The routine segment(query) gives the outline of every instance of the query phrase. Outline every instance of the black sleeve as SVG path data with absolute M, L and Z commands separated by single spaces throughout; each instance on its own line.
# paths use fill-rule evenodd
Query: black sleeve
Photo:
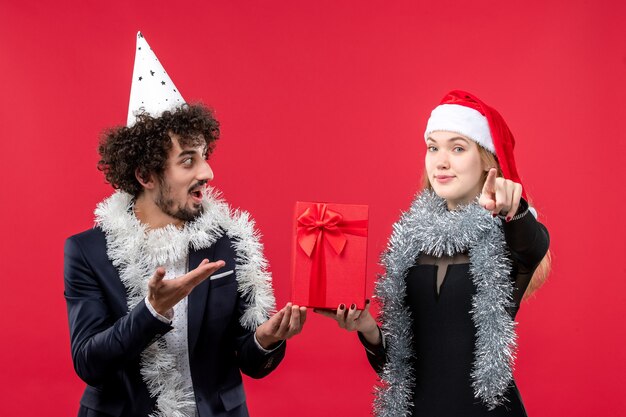
M 65 295 L 67 306 L 70 331 L 72 357 L 75 369 L 79 377 L 90 385 L 96 385 L 108 376 L 122 368 L 130 361 L 135 360 L 149 344 L 171 329 L 170 325 L 160 321 L 151 314 L 144 302 L 140 302 L 134 309 L 124 316 L 116 320 L 112 317 L 99 282 L 102 277 L 97 277 L 87 261 L 80 244 L 75 238 L 69 238 L 65 245 L 64 269 Z
M 538 265 L 545 255 L 549 246 L 549 236 L 547 230 L 543 224 L 539 223 L 532 213 L 530 213 L 528 203 L 522 199 L 516 216 L 525 213 L 522 217 L 503 224 L 505 238 L 514 260 L 527 269 L 534 269 Z
M 233 324 L 237 327 L 236 351 L 239 367 L 243 373 L 253 378 L 263 378 L 272 372 L 280 363 L 285 356 L 286 348 L 286 341 L 282 341 L 278 346 L 274 347 L 268 352 L 263 351 L 257 344 L 255 340 L 255 332 L 243 328 L 238 320 L 243 313 L 245 304 L 239 295 L 237 322 Z
M 514 282 L 514 291 L 513 296 L 515 307 L 510 313 L 515 316 L 524 294 L 531 280 L 535 270 L 548 251 L 550 240 L 548 232 L 544 225 L 539 222 L 529 210 L 528 203 L 522 199 L 516 216 L 524 215 L 514 220 L 503 223 L 503 228 L 507 245 L 510 251 L 513 263 L 512 278 Z
M 362 333 L 358 331 L 358 337 L 361 343 L 364 347 L 366 352 L 367 358 L 374 371 L 378 373 L 381 373 L 385 364 L 387 360 L 386 351 L 382 332 L 379 327 L 379 330 L 381 343 L 377 345 L 373 345 L 367 341 Z

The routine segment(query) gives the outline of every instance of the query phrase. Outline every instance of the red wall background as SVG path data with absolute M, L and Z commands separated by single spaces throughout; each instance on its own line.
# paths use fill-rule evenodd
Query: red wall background
M 626 289 L 624 207 L 626 55 L 626 3 L 617 1 L 349 1 L 186 1 L 58 1 L 0 0 L 0 191 L 0 309 L 3 318 L 0 333 L 0 416 L 75 416 L 83 384 L 72 371 L 62 280 L 63 240 L 92 225 L 94 205 L 112 191 L 95 167 L 97 136 L 104 127 L 125 122 L 137 29 L 141 29 L 187 101 L 201 100 L 215 108 L 222 123 L 222 136 L 212 160 L 217 185 L 232 205 L 250 210 L 260 227 L 274 275 L 277 299 L 281 305 L 288 301 L 291 215 L 295 200 L 321 200 L 370 205 L 371 221 L 368 268 L 368 292 L 372 289 L 379 253 L 383 250 L 392 225 L 417 191 L 425 148 L 421 138 L 428 113 L 448 89 L 463 88 L 473 92 L 500 110 L 517 138 L 517 162 L 525 184 L 551 234 L 554 265 L 550 280 L 535 298 L 523 305 L 518 317 L 520 342 L 516 376 L 530 416 L 625 415 L 626 331 L 623 322 Z M 311 313 L 303 334 L 289 343 L 287 358 L 277 371 L 262 381 L 246 380 L 250 411 L 255 417 L 369 415 L 374 376 L 354 335 L 339 330 L 334 323 Z

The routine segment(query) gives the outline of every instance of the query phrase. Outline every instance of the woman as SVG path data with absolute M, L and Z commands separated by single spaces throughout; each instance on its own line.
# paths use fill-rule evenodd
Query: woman
M 377 283 L 376 294 L 381 304 L 381 330 L 367 308 L 362 311 L 341 304 L 336 313 L 321 313 L 337 320 L 342 328 L 357 330 L 372 367 L 379 373 L 382 384 L 377 388 L 374 407 L 376 416 L 526 416 L 525 410 L 511 374 L 516 344 L 514 320 L 524 294 L 540 284 L 547 272 L 549 238 L 545 227 L 536 220 L 534 212 L 529 206 L 517 172 L 513 155 L 514 139 L 500 114 L 471 94 L 463 91 L 451 91 L 433 111 L 426 127 L 425 187 L 395 226 L 382 262 L 387 272 Z

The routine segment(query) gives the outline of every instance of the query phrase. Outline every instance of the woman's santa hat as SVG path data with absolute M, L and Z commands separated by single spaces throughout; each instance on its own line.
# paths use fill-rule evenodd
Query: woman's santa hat
M 471 139 L 496 156 L 504 177 L 521 184 L 521 180 L 518 174 L 514 157 L 515 140 L 505 121 L 499 113 L 472 94 L 461 90 L 455 90 L 448 93 L 441 102 L 432 112 L 428 122 L 424 136 L 426 140 L 433 131 L 447 131 L 457 133 Z M 523 196 L 526 200 L 525 190 L 523 188 Z

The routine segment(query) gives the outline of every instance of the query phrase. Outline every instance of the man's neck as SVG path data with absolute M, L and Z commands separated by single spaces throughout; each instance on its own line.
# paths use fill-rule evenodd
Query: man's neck
M 136 199 L 133 210 L 135 215 L 140 222 L 152 230 L 161 228 L 171 225 L 181 229 L 185 223 L 184 221 L 173 217 L 164 212 L 154 203 L 154 199 L 145 192 Z

